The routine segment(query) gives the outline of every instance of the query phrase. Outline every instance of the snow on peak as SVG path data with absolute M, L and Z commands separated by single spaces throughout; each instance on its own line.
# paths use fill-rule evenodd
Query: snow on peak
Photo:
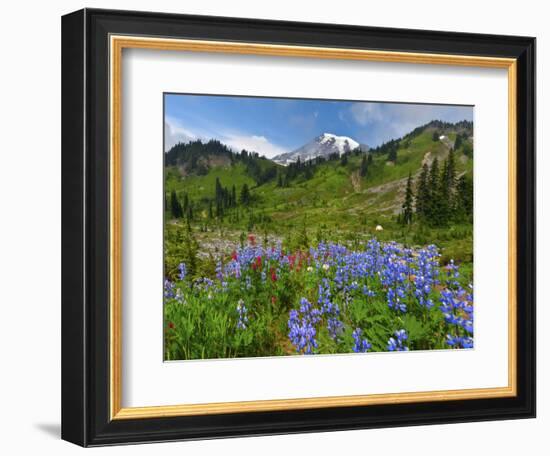
M 334 134 L 330 133 L 323 133 L 319 138 L 319 143 L 322 144 L 332 143 L 338 150 L 340 154 L 355 149 L 361 145 L 351 138 L 344 136 L 338 136 Z
M 344 136 L 340 136 L 330 133 L 323 133 L 305 145 L 291 152 L 274 157 L 273 160 L 282 164 L 289 164 L 298 160 L 303 161 L 311 160 L 317 157 L 327 157 L 335 153 L 340 155 L 352 151 L 357 148 L 362 148 L 367 146 L 362 146 L 356 141 L 351 138 Z

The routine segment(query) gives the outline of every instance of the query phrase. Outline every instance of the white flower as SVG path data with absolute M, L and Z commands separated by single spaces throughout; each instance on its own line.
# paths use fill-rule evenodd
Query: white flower
M 312 272 L 313 270 L 314 269 L 310 266 L 307 267 L 307 272 Z
M 327 270 L 331 267 L 326 263 L 324 264 L 322 265 L 324 266 L 322 266 L 325 271 L 329 271 Z

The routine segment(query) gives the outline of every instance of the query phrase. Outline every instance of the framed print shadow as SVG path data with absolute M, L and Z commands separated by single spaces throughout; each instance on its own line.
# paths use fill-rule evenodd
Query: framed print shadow
M 535 417 L 535 38 L 87 9 L 62 17 L 62 439 L 84 446 Z

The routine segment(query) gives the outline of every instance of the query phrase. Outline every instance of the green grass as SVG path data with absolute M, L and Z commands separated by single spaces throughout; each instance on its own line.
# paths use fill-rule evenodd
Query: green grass
M 328 237 L 334 240 L 345 239 L 351 232 L 365 238 L 377 233 L 373 230 L 379 223 L 385 230 L 378 234 L 384 239 L 410 244 L 437 243 L 452 256 L 472 260 L 472 227 L 468 225 L 435 229 L 420 228 L 417 223 L 406 231 L 394 220 L 402 205 L 404 183 L 410 172 L 414 176 L 419 171 L 426 156 L 436 157 L 442 162 L 448 154 L 448 147 L 441 141 L 433 141 L 431 131 L 426 131 L 408 141 L 401 141 L 395 164 L 388 164 L 386 155 L 375 155 L 365 178 L 359 175 L 362 156 L 351 155 L 346 166 L 342 166 L 339 160 L 326 162 L 317 166 L 311 179 L 299 177 L 291 181 L 287 187 L 277 187 L 277 178 L 259 186 L 247 173 L 246 166 L 239 162 L 211 168 L 206 175 L 198 176 L 194 175 L 182 177 L 176 168 L 166 169 L 166 191 L 168 196 L 173 189 L 180 197 L 186 192 L 195 207 L 194 226 L 206 226 L 212 231 L 228 230 L 233 233 L 252 231 L 258 233 L 269 232 L 282 238 L 293 237 L 305 229 L 309 238 Z M 223 220 L 208 218 L 208 200 L 214 198 L 216 178 L 228 189 L 235 184 L 238 196 L 244 183 L 250 187 L 254 203 L 249 207 L 241 206 L 228 210 Z M 458 150 L 456 155 L 457 174 L 473 172 L 473 161 Z M 456 135 L 452 132 L 446 135 L 453 141 Z

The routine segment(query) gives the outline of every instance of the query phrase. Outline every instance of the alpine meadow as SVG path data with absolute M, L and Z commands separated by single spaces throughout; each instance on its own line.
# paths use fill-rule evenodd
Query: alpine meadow
M 465 106 L 173 94 L 165 94 L 164 130 L 164 360 L 176 360 L 455 349 L 474 348 L 473 249 L 473 199 L 474 143 L 473 106 Z

